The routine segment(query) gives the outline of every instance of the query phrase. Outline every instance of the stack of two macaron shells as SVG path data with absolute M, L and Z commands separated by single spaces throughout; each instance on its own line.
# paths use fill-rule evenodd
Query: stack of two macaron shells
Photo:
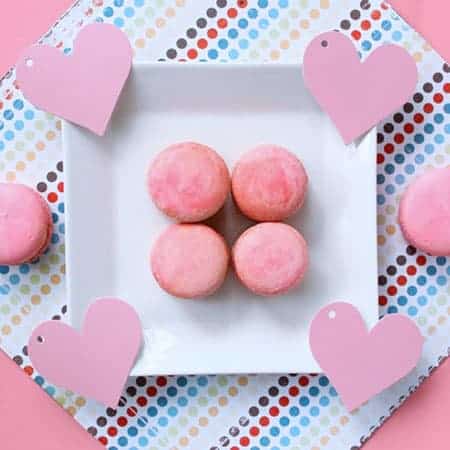
M 269 296 L 284 293 L 300 283 L 308 267 L 308 252 L 306 243 L 300 233 L 292 227 L 280 222 L 294 214 L 302 205 L 305 198 L 308 180 L 304 167 L 295 155 L 282 147 L 271 145 L 261 145 L 245 153 L 235 166 L 231 177 L 224 160 L 212 149 L 204 145 L 190 142 L 185 142 L 170 146 L 159 154 L 150 166 L 147 181 L 150 194 L 157 207 L 167 215 L 179 223 L 171 225 L 159 236 L 151 251 L 151 264 L 153 275 L 160 286 L 174 296 L 185 298 L 199 298 L 212 294 L 223 284 L 229 265 L 230 253 L 223 237 L 213 229 L 200 223 L 218 212 L 224 204 L 231 189 L 236 204 L 242 213 L 256 222 L 262 222 L 247 229 L 235 242 L 231 254 L 234 268 L 238 278 L 247 288 L 259 295 Z

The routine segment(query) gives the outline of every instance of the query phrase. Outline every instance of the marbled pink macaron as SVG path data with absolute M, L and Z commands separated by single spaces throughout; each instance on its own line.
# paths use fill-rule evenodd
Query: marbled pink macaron
M 249 289 L 258 295 L 269 296 L 284 293 L 299 284 L 303 278 L 308 268 L 308 249 L 305 240 L 297 230 L 285 223 L 272 223 L 268 222 L 255 225 L 244 232 L 235 243 L 232 251 L 232 255 L 235 271 L 241 282 Z
M 182 222 L 197 222 L 205 220 L 215 214 L 223 205 L 230 190 L 230 175 L 224 160 L 212 149 L 207 146 L 192 142 L 182 142 L 170 146 L 161 152 L 151 164 L 148 174 L 148 188 L 151 196 L 157 207 L 170 217 Z
M 420 176 L 409 185 L 402 197 L 400 203 L 398 220 L 405 239 L 417 248 L 434 256 L 450 256 L 450 168 L 433 169 Z
M 162 289 L 177 297 L 186 298 L 193 298 L 204 297 L 212 294 L 223 284 L 229 265 L 229 252 L 225 240 L 218 233 L 208 226 L 200 224 L 175 224 L 170 226 L 163 232 L 154 245 L 151 254 L 151 266 L 154 277 Z
M 235 166 L 232 175 L 232 191 L 234 200 L 241 211 L 250 218 L 256 221 L 281 221 L 295 213 L 303 204 L 307 190 L 308 178 L 302 163 L 293 153 L 282 147 L 274 145 L 261 145 L 244 154 Z
M 31 261 L 42 254 L 48 246 L 50 241 L 53 227 L 51 213 L 45 200 L 34 190 L 22 184 L 10 183 L 0 183 L 0 265 L 13 265 Z

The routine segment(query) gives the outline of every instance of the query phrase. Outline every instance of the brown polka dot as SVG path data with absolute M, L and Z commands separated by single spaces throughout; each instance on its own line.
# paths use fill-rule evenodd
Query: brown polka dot
M 359 10 L 358 10 L 355 9 L 350 12 L 350 17 L 354 20 L 358 20 L 360 18 L 361 14 Z
M 350 21 L 346 19 L 341 21 L 340 26 L 343 30 L 347 30 L 350 29 L 351 25 Z
M 37 190 L 40 192 L 45 192 L 47 190 L 47 186 L 45 182 L 39 182 L 37 185 Z
M 47 179 L 49 182 L 53 182 L 56 181 L 57 177 L 56 173 L 54 172 L 50 172 L 48 173 L 47 174 Z

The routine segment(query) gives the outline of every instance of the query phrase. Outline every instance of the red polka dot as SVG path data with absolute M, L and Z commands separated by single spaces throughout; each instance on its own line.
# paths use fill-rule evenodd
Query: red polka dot
M 423 122 L 424 120 L 424 116 L 422 114 L 418 113 L 414 115 L 414 122 L 418 123 L 419 124 Z
M 378 164 L 382 164 L 385 160 L 385 159 L 383 154 L 378 153 L 377 156 L 377 162 Z
M 385 296 L 379 296 L 378 302 L 380 306 L 385 306 L 387 303 L 387 297 Z
M 397 287 L 393 286 L 389 286 L 387 290 L 387 293 L 391 296 L 396 295 L 397 293 Z
M 357 31 L 359 30 L 354 30 L 353 32 L 352 30 L 351 36 L 356 40 L 360 40 L 361 38 L 361 32 Z
M 246 0 L 238 0 L 238 5 L 240 8 L 244 8 L 247 7 L 248 3 L 248 1 Z
M 417 271 L 416 267 L 411 265 L 407 267 L 407 271 L 406 269 L 408 275 L 415 275 Z
M 390 154 L 394 152 L 394 148 L 393 144 L 389 143 L 384 146 L 384 151 L 389 154 Z
M 146 398 L 142 396 L 141 396 L 139 397 L 138 397 L 136 401 L 138 405 L 142 407 L 146 406 L 148 402 Z
M 106 446 L 108 443 L 108 441 L 106 437 L 103 436 L 98 439 L 98 440 L 101 444 Z
M 402 275 L 397 278 L 397 284 L 401 286 L 404 286 L 407 282 L 407 278 L 403 275 Z
M 197 50 L 195 49 L 189 49 L 187 53 L 187 55 L 189 59 L 193 59 L 197 58 L 198 54 Z
M 450 93 L 450 83 L 446 83 L 444 86 L 444 92 L 449 93 Z
M 64 192 L 64 182 L 60 182 L 59 184 L 58 182 L 57 188 L 59 192 Z
M 233 8 L 230 8 L 227 12 L 228 17 L 230 18 L 234 18 L 236 17 L 238 13 L 237 9 Z
M 260 431 L 258 427 L 254 426 L 252 427 L 251 427 L 249 431 L 251 436 L 255 436 L 259 435 Z
M 241 443 L 239 444 L 245 447 L 247 447 L 248 446 L 250 442 L 249 438 L 245 436 L 246 437 L 241 437 L 239 442 Z
M 404 125 L 404 131 L 409 134 L 411 134 L 414 130 L 414 125 L 410 123 L 408 123 Z
M 47 198 L 49 202 L 54 203 L 58 200 L 58 195 L 56 193 L 52 192 L 48 194 Z
M 289 395 L 294 397 L 299 395 L 299 391 L 298 387 L 294 386 L 293 386 L 289 388 Z
M 216 29 L 210 28 L 207 32 L 208 37 L 212 39 L 215 39 L 217 37 L 218 33 Z
M 434 109 L 433 105 L 430 103 L 426 103 L 423 108 L 424 112 L 427 113 L 432 113 Z
M 394 141 L 398 144 L 400 144 L 404 142 L 404 136 L 402 134 L 398 133 L 394 135 Z
M 24 369 L 23 369 L 26 374 L 30 376 L 33 374 L 34 370 L 31 366 L 25 366 Z
M 309 384 L 309 380 L 308 377 L 304 376 L 301 376 L 298 381 L 301 386 L 307 386 Z
M 277 407 L 274 406 L 269 409 L 269 414 L 274 417 L 279 415 L 279 411 L 278 407 Z
M 419 256 L 418 256 L 416 260 L 417 264 L 421 265 L 422 266 L 426 264 L 426 257 L 422 255 L 421 255 Z
M 156 383 L 159 387 L 163 387 L 166 386 L 167 382 L 167 379 L 164 377 L 157 377 L 156 382 Z
M 148 396 L 153 397 L 157 394 L 157 389 L 153 386 L 149 386 L 146 391 Z
M 366 20 L 363 20 L 361 23 L 361 28 L 366 31 L 367 29 L 368 31 L 371 27 L 371 25 L 370 21 Z
M 269 423 L 270 422 L 268 417 L 264 416 L 262 416 L 259 420 L 260 425 L 263 426 L 267 426 Z
M 375 20 L 379 20 L 381 16 L 381 12 L 378 10 L 373 10 L 371 14 L 371 18 Z
M 284 396 L 282 396 L 279 400 L 279 401 L 280 406 L 287 407 L 285 406 L 289 405 L 289 401 L 288 397 Z
M 198 40 L 197 45 L 200 49 L 205 49 L 208 45 L 208 41 L 206 39 L 202 38 Z
M 134 406 L 127 408 L 127 415 L 131 417 L 135 417 L 137 414 L 137 408 Z
M 122 416 L 117 419 L 117 424 L 122 427 L 126 426 L 128 424 L 128 420 L 124 417 Z
M 443 95 L 439 93 L 438 93 L 433 96 L 433 99 L 435 103 L 439 103 L 439 104 L 443 102 Z
M 116 436 L 117 434 L 117 428 L 112 426 L 107 429 L 107 434 L 112 437 Z
M 381 4 L 381 8 L 385 10 L 389 9 L 389 6 L 384 2 Z
M 224 29 L 222 28 L 226 28 L 228 23 L 226 19 L 224 18 L 222 18 L 217 21 L 217 23 L 218 27 Z
M 240 448 L 236 446 L 233 446 L 233 448 L 232 446 L 230 450 L 240 450 Z

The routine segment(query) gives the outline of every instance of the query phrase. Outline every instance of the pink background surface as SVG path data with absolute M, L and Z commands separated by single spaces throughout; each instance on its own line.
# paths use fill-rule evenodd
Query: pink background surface
M 450 448 L 450 358 L 448 358 L 420 387 L 405 403 L 374 435 L 363 448 L 363 450 L 442 450 Z
M 8 43 L 8 45 L 2 45 L 0 53 L 0 78 L 14 65 L 22 49 L 32 44 L 38 40 L 76 0 L 2 0 L 0 19 L 0 40 L 1 44 Z

